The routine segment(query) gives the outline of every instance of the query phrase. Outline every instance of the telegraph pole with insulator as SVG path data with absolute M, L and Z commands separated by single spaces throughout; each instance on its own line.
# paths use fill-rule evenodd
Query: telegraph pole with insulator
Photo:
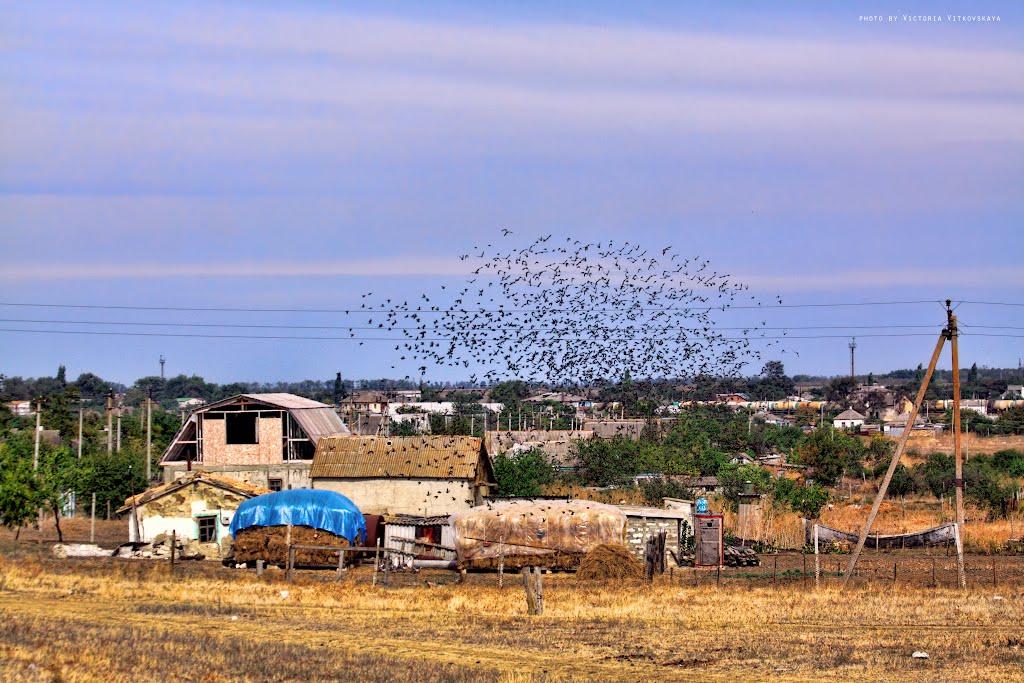
M 855 350 L 857 345 L 854 337 L 849 344 L 850 354 L 850 365 L 851 377 L 855 377 L 855 365 L 854 360 Z

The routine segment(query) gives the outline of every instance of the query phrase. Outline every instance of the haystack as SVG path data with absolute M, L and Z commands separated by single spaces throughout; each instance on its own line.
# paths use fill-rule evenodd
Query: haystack
M 233 555 L 236 562 L 250 562 L 262 559 L 269 564 L 286 565 L 288 557 L 288 543 L 295 545 L 321 546 L 330 548 L 347 547 L 364 539 L 366 532 L 365 518 L 351 500 L 336 492 L 303 489 L 283 491 L 263 495 L 243 502 L 233 516 L 229 530 L 234 537 Z M 339 552 L 333 550 L 296 550 L 296 565 L 337 565 Z
M 589 501 L 511 501 L 478 507 L 452 514 L 452 518 L 459 568 L 492 569 L 502 564 L 507 568 L 530 566 L 575 570 L 586 553 L 601 544 L 622 543 L 626 520 L 625 514 L 615 507 Z
M 602 544 L 590 551 L 582 558 L 576 578 L 585 581 L 595 581 L 642 579 L 644 575 L 644 565 L 623 545 Z
M 270 565 L 286 566 L 288 550 L 288 532 L 286 526 L 276 526 L 266 527 L 254 526 L 237 531 L 234 543 L 234 561 L 240 563 L 254 562 L 259 559 Z M 293 526 L 291 530 L 291 544 L 296 545 L 306 545 L 336 547 L 349 547 L 349 541 L 328 531 L 307 526 Z M 296 549 L 296 565 L 303 566 L 328 565 L 336 565 L 338 561 L 338 553 L 333 551 Z M 347 553 L 346 562 L 353 559 L 351 553 Z

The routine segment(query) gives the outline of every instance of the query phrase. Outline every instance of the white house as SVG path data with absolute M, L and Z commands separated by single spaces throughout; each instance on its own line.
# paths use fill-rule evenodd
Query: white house
M 179 540 L 186 543 L 193 541 L 199 544 L 199 552 L 209 557 L 220 557 L 229 540 L 228 527 L 235 512 L 241 503 L 250 498 L 271 492 L 267 489 L 249 485 L 242 482 L 194 470 L 186 476 L 150 489 L 126 500 L 124 505 L 116 512 L 129 515 L 129 542 L 152 542 L 162 535 L 169 536 L 173 531 Z
M 836 416 L 833 421 L 835 429 L 844 429 L 857 428 L 864 424 L 866 417 L 850 408 Z

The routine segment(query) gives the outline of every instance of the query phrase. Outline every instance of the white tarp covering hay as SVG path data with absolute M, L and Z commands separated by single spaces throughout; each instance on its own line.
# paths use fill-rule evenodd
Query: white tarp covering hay
M 508 569 L 529 566 L 576 569 L 585 553 L 602 544 L 622 545 L 626 523 L 626 514 L 613 506 L 587 501 L 554 502 L 550 501 L 517 501 L 481 506 L 453 514 L 451 518 L 459 567 L 472 569 L 495 568 L 501 564 Z

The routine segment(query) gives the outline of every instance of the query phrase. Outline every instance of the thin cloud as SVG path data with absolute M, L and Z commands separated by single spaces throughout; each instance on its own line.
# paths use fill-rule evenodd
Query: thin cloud
M 128 279 L 137 280 L 179 278 L 285 278 L 354 276 L 361 277 L 384 276 L 394 277 L 439 276 L 458 276 L 467 274 L 467 266 L 456 259 L 409 257 L 390 259 L 307 263 L 295 262 L 194 263 L 86 264 L 13 264 L 0 267 L 0 279 L 25 281 L 30 280 L 61 280 Z

